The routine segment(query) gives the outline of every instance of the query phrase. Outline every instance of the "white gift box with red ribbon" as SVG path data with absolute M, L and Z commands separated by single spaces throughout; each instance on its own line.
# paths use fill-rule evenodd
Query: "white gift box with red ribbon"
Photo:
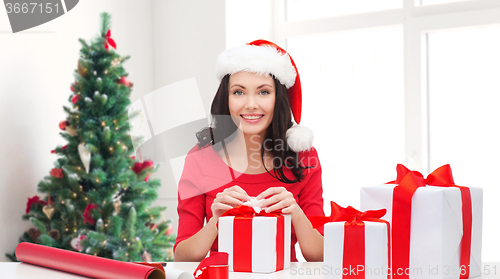
M 390 238 L 390 224 L 385 220 L 381 219 L 386 213 L 387 209 L 369 210 L 363 212 L 356 209 L 351 206 L 344 208 L 331 200 L 331 212 L 330 216 L 314 216 L 308 217 L 313 227 L 316 228 L 324 225 L 324 264 L 323 274 L 325 278 L 334 279 L 350 278 L 371 279 L 387 279 L 390 272 L 389 258 L 390 252 L 389 240 Z
M 290 268 L 291 216 L 285 214 L 278 217 L 265 217 L 261 216 L 249 217 L 224 216 L 219 218 L 218 225 L 219 234 L 218 237 L 219 252 L 227 252 L 229 255 L 229 271 L 264 273 L 269 273 L 288 268 Z
M 470 197 L 471 213 L 465 213 L 466 203 L 462 199 L 461 189 L 455 185 L 434 186 L 430 185 L 424 185 L 417 188 L 411 197 L 410 239 L 408 276 L 401 278 L 420 279 L 447 279 L 470 278 L 480 276 L 481 260 L 483 193 L 481 188 L 471 187 L 461 187 L 470 189 Z M 386 184 L 361 188 L 361 210 L 387 208 L 387 214 L 381 218 L 391 223 L 392 234 L 391 239 L 394 247 L 394 238 L 400 237 L 394 231 L 393 215 L 394 217 L 393 205 L 395 198 L 395 187 L 402 184 Z M 470 251 L 468 268 L 461 265 L 462 243 L 466 241 L 464 235 L 464 218 L 465 214 L 471 215 L 470 236 Z M 399 272 L 394 265 L 394 260 L 401 255 L 392 252 L 393 269 L 393 279 L 401 275 L 394 275 Z M 450 168 L 449 174 L 452 180 Z M 442 167 L 450 167 L 446 165 Z
M 364 262 L 352 264 L 345 264 L 346 253 L 359 253 L 356 247 L 348 247 L 344 241 L 345 237 L 345 222 L 332 222 L 324 225 L 324 263 L 327 269 L 325 278 L 334 279 L 342 279 L 346 275 L 355 275 L 359 277 L 363 274 L 365 279 L 387 279 L 388 267 L 388 232 L 387 225 L 383 223 L 364 221 Z

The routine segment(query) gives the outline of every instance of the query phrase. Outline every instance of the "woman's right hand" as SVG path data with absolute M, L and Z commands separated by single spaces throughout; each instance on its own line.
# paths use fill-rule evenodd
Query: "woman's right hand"
M 251 200 L 249 196 L 241 187 L 235 185 L 231 187 L 227 188 L 222 192 L 217 193 L 216 197 L 213 202 L 211 206 L 213 217 L 217 220 L 223 213 L 232 208 L 243 204 L 243 202 Z

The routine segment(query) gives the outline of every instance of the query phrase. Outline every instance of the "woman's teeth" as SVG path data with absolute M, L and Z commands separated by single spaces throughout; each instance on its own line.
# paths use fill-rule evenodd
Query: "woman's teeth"
M 247 116 L 241 115 L 244 119 L 253 120 L 258 119 L 263 117 L 263 115 L 257 116 Z

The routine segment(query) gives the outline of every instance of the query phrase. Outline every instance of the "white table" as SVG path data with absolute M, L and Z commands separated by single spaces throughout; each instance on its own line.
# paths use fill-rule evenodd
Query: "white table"
M 81 279 L 86 277 L 76 275 L 64 272 L 46 268 L 24 263 L 20 263 L 0 262 L 0 278 L 4 279 L 31 279 L 35 278 L 40 279 Z M 317 268 L 318 270 L 322 268 L 323 263 L 307 263 L 303 262 L 299 263 L 292 263 L 292 268 L 273 273 L 266 274 L 231 272 L 229 274 L 229 279 L 246 279 L 267 278 L 271 279 L 294 278 L 323 278 L 322 275 L 313 276 L 299 275 L 299 269 L 302 268 L 305 272 L 307 268 L 312 269 Z M 173 268 L 183 270 L 192 273 L 198 265 L 198 263 L 192 262 L 170 262 L 166 264 Z
M 297 262 L 299 263 L 292 263 L 290 269 L 268 274 L 229 272 L 229 279 L 292 279 L 296 278 L 319 279 L 328 278 L 322 274 L 327 270 L 321 262 L 315 263 Z M 59 271 L 41 267 L 24 263 L 18 263 L 0 262 L 0 278 L 5 279 L 31 279 L 35 278 L 40 279 L 77 279 L 88 278 Z M 189 262 L 173 262 L 168 264 L 169 267 L 186 271 L 192 273 L 199 263 Z M 494 263 L 497 274 L 495 275 L 491 274 L 488 276 L 475 277 L 475 279 L 500 279 L 500 263 Z M 493 270 L 490 265 L 490 271 L 494 271 Z M 317 275 L 313 275 L 315 271 Z
M 77 279 L 88 278 L 64 272 L 46 268 L 24 263 L 20 263 L 0 262 L 0 278 L 4 279 L 34 279 L 32 278 L 40 279 Z M 244 273 L 236 272 L 229 272 L 229 279 L 244 279 L 267 278 L 279 279 L 284 278 L 304 278 L 304 276 L 296 275 L 291 274 L 292 269 L 285 270 L 269 274 Z M 199 263 L 191 262 L 170 262 L 166 264 L 173 268 L 187 271 L 191 273 L 195 270 Z M 292 268 L 296 269 L 301 267 L 315 268 L 313 267 L 321 268 L 322 263 L 292 263 Z M 308 276 L 305 278 L 323 278 L 323 276 Z

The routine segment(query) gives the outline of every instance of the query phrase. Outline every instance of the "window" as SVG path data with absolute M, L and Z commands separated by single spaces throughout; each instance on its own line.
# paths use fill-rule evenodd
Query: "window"
M 492 247 L 500 247 L 500 242 L 497 237 L 500 232 L 496 214 L 500 208 L 497 200 L 500 195 L 500 189 L 494 177 L 500 168 L 500 163 L 497 159 L 500 155 L 500 85 L 498 81 L 500 76 L 500 25 L 493 25 L 443 31 L 439 32 L 431 32 L 427 33 L 428 67 L 429 155 L 429 165 L 431 170 L 448 163 L 452 166 L 455 182 L 460 185 L 483 187 L 483 244 L 483 261 L 498 260 L 498 252 Z
M 236 18 L 232 21 L 227 16 L 229 46 L 246 43 L 259 37 L 273 41 L 287 49 L 297 64 L 303 87 L 303 109 L 302 124 L 311 128 L 315 136 L 315 144 L 322 163 L 325 201 L 333 200 L 344 206 L 359 206 L 359 187 L 388 182 L 396 178 L 396 164 L 401 163 L 426 175 L 442 164 L 449 163 L 453 168 L 456 184 L 481 187 L 484 191 L 483 232 L 483 262 L 500 261 L 495 247 L 500 247 L 500 240 L 494 237 L 500 234 L 500 227 L 494 214 L 500 211 L 500 203 L 496 202 L 500 192 L 494 175 L 500 167 L 495 158 L 500 155 L 500 109 L 500 85 L 497 81 L 500 75 L 500 0 L 354 0 L 350 1 L 324 0 L 259 0 L 259 20 Z M 233 15 L 238 15 L 237 3 L 243 2 L 249 5 L 253 1 L 227 0 L 231 4 Z M 249 30 L 251 36 L 243 38 L 243 30 Z M 330 213 L 329 205 L 325 203 L 325 213 Z M 272 9 L 269 17 L 266 9 Z
M 351 0 L 347 1 L 337 0 L 286 0 L 285 6 L 286 18 L 287 21 L 296 21 L 346 15 L 364 13 L 392 9 L 402 8 L 402 0 Z
M 415 0 L 415 5 L 431 5 L 448 3 L 457 2 L 473 1 L 475 0 Z
M 315 138 L 314 145 L 320 157 L 323 169 L 324 198 L 336 201 L 350 201 L 350 205 L 359 207 L 359 186 L 372 184 L 390 179 L 394 174 L 395 162 L 403 162 L 404 149 L 403 50 L 402 25 L 369 29 L 355 30 L 289 39 L 287 43 L 287 49 L 296 63 L 301 79 L 303 95 L 303 115 L 301 125 L 312 128 Z M 325 207 L 325 213 L 330 211 L 329 202 Z
M 454 171 L 456 184 L 481 187 L 484 191 L 483 240 L 483 261 L 499 261 L 498 254 L 494 247 L 500 247 L 500 241 L 493 236 L 500 235 L 500 229 L 494 213 L 500 211 L 500 204 L 494 199 L 500 197 L 495 175 L 500 166 L 495 158 L 500 155 L 500 109 L 500 86 L 497 81 L 500 73 L 500 0 L 431 0 L 369 1 L 363 5 L 364 1 L 323 1 L 282 0 L 274 7 L 274 20 L 270 39 L 286 47 L 296 62 L 302 79 L 304 99 L 303 124 L 312 128 L 315 134 L 315 142 L 323 167 L 324 197 L 326 201 L 334 200 L 342 205 L 359 206 L 359 187 L 386 182 L 395 178 L 395 165 L 401 163 L 426 175 L 442 164 L 449 163 Z M 327 203 L 324 212 L 330 212 Z

